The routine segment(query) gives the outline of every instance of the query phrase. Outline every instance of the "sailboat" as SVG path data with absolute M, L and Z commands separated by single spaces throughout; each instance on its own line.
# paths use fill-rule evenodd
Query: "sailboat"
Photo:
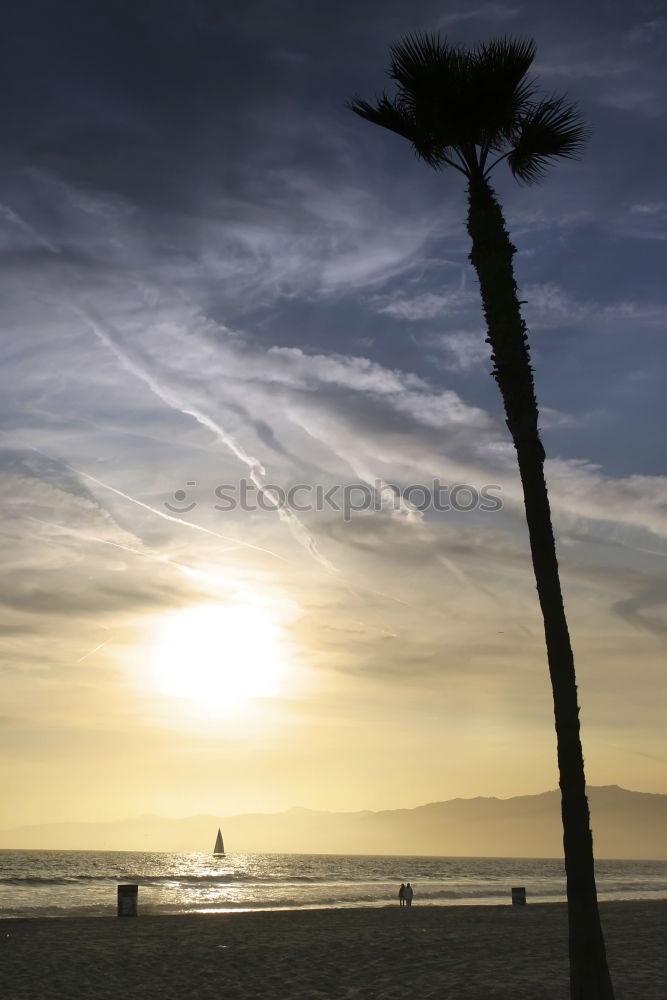
M 225 854 L 224 843 L 221 832 L 219 827 L 213 853 L 216 855 L 224 856 Z

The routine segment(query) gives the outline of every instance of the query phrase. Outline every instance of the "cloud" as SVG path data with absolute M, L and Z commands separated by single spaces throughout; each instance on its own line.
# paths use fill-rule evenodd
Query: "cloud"
M 44 275 L 59 273 L 76 280 L 72 264 L 89 268 L 88 281 L 113 269 L 125 269 L 130 286 L 185 282 L 207 295 L 224 283 L 226 305 L 241 311 L 297 296 L 333 296 L 373 287 L 416 266 L 424 255 L 424 246 L 436 224 L 424 214 L 416 218 L 392 208 L 387 202 L 335 176 L 325 182 L 293 169 L 274 176 L 273 190 L 246 191 L 242 182 L 236 194 L 210 192 L 206 210 L 184 214 L 161 212 L 148 202 L 133 203 L 125 192 L 89 192 L 79 182 L 46 168 L 29 171 L 25 185 L 31 195 L 26 208 L 30 221 L 6 207 L 4 216 L 14 224 L 15 237 L 9 239 L 4 253 L 18 252 L 17 264 L 36 263 L 36 257 L 25 258 L 26 243 L 42 253 Z
M 663 200 L 659 202 L 650 202 L 633 204 L 630 209 L 631 213 L 642 215 L 653 215 L 664 212 L 666 204 Z
M 353 390 L 380 400 L 397 411 L 426 426 L 443 428 L 449 425 L 463 423 L 486 427 L 488 420 L 481 410 L 466 405 L 454 391 L 434 392 L 426 381 L 408 372 L 388 370 L 366 358 L 338 356 L 309 356 L 299 349 L 274 347 L 269 352 L 269 356 L 289 360 L 289 377 L 304 386 L 310 381 L 313 388 L 325 384 Z
M 477 369 L 482 365 L 490 366 L 490 348 L 486 341 L 486 330 L 467 331 L 463 330 L 453 330 L 446 333 L 432 335 L 424 339 L 429 348 L 434 348 L 441 354 L 440 363 L 446 370 L 464 373 Z
M 3 539 L 3 575 L 5 579 L 2 602 L 6 607 L 31 616 L 31 632 L 59 630 L 63 615 L 68 619 L 85 617 L 91 613 L 104 617 L 121 610 L 178 605 L 182 599 L 182 586 L 173 573 L 164 580 L 146 574 L 130 572 L 126 558 L 117 554 L 135 551 L 141 556 L 142 543 L 134 534 L 122 528 L 79 479 L 62 464 L 33 452 L 5 450 L 0 457 L 4 473 L 2 479 L 2 505 L 8 527 Z M 93 574 L 86 555 L 100 542 Z M 20 618 L 10 623 L 14 632 L 25 632 L 25 620 Z M 100 548 L 106 544 L 113 547 L 104 554 Z
M 448 28 L 449 25 L 458 23 L 462 21 L 482 19 L 497 20 L 501 21 L 513 19 L 521 12 L 521 8 L 495 3 L 488 3 L 472 10 L 462 10 L 439 16 L 437 21 L 438 27 Z
M 569 78 L 576 77 L 595 80 L 629 76 L 635 68 L 634 62 L 628 59 L 620 60 L 604 55 L 592 55 L 577 61 L 565 59 L 561 62 L 545 62 L 539 59 L 532 65 L 536 74 Z
M 554 507 L 572 516 L 587 519 L 591 522 L 609 522 L 628 529 L 644 529 L 661 539 L 667 538 L 667 509 L 664 502 L 665 491 L 667 487 L 667 477 L 634 475 L 626 477 L 606 476 L 599 467 L 582 460 L 553 459 L 547 462 L 547 477 Z
M 616 216 L 612 223 L 612 231 L 621 236 L 642 240 L 661 241 L 667 239 L 667 204 L 662 201 L 641 201 L 631 205 L 629 211 Z
M 537 329 L 580 324 L 584 322 L 599 327 L 606 324 L 624 323 L 631 319 L 647 326 L 652 326 L 663 323 L 666 315 L 667 305 L 660 303 L 640 302 L 631 300 L 602 303 L 576 299 L 562 287 L 553 283 L 527 284 L 520 291 L 526 298 L 525 314 L 530 326 Z
M 637 594 L 629 598 L 625 598 L 616 602 L 612 606 L 612 611 L 621 618 L 640 629 L 662 637 L 667 636 L 667 621 L 664 617 L 660 618 L 654 613 L 646 613 L 648 609 L 658 606 L 662 610 L 667 599 L 667 584 L 664 577 L 657 577 L 646 581 L 641 585 Z
M 541 76 L 549 76 L 572 81 L 586 81 L 588 98 L 603 106 L 625 111 L 635 111 L 649 118 L 660 116 L 663 112 L 661 75 L 658 66 L 650 59 L 642 58 L 636 50 L 628 49 L 626 38 L 615 34 L 595 40 L 580 38 L 574 49 L 571 44 L 552 47 L 550 59 L 537 59 L 533 69 Z M 630 40 L 636 43 L 640 37 L 631 33 Z
M 631 42 L 641 44 L 648 44 L 654 41 L 664 27 L 665 23 L 665 18 L 656 18 L 651 20 L 640 23 L 631 29 L 628 37 Z
M 623 85 L 609 87 L 600 97 L 600 104 L 627 112 L 634 112 L 650 118 L 661 118 L 666 112 L 663 96 L 657 87 L 650 84 L 644 86 L 630 85 L 625 81 Z
M 462 287 L 443 293 L 424 292 L 409 296 L 401 292 L 397 292 L 386 295 L 379 295 L 371 300 L 372 307 L 379 313 L 400 320 L 416 321 L 447 317 L 459 314 L 479 302 L 479 292 L 469 291 Z
M 0 452 L 0 466 L 3 470 L 2 483 L 2 500 L 4 508 L 19 520 L 60 517 L 62 525 L 87 526 L 119 543 L 132 544 L 137 541 L 136 537 L 122 528 L 75 474 L 63 464 L 35 451 L 7 448 Z

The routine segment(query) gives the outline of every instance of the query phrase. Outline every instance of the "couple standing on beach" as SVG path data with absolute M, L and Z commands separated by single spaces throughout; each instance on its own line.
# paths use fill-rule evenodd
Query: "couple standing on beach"
M 413 889 L 410 883 L 406 885 L 402 883 L 399 889 L 398 897 L 400 906 L 411 906 L 414 893 Z

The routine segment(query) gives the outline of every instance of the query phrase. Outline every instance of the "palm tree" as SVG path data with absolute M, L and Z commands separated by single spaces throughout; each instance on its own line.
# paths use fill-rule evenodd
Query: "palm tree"
M 500 206 L 489 181 L 491 171 L 504 160 L 517 180 L 528 184 L 539 179 L 550 159 L 576 157 L 588 135 L 579 114 L 563 97 L 537 98 L 534 82 L 526 76 L 536 53 L 533 41 L 503 39 L 469 49 L 453 47 L 437 35 L 413 34 L 391 47 L 389 76 L 396 84 L 395 96 L 380 95 L 374 105 L 355 97 L 346 106 L 366 120 L 394 131 L 411 142 L 416 155 L 437 171 L 448 166 L 466 176 L 468 199 L 467 227 L 472 243 L 470 259 L 478 275 L 495 379 L 502 395 L 507 424 L 516 450 L 523 492 L 535 579 L 543 618 L 554 705 L 568 903 L 571 1000 L 614 1000 L 597 905 L 592 838 L 581 742 L 574 661 L 563 602 L 549 502 L 543 468 L 545 456 L 538 428 L 538 413 L 526 326 L 521 314 L 512 260 L 514 254 Z

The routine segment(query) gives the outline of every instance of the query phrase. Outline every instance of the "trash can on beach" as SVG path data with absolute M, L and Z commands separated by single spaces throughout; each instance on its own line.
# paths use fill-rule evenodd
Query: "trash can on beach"
M 512 901 L 512 905 L 526 905 L 526 891 L 525 887 L 512 887 L 511 891 Z
M 129 916 L 136 917 L 138 910 L 138 885 L 134 884 L 128 884 L 126 885 L 118 885 L 117 892 L 117 913 L 119 917 L 124 917 Z

